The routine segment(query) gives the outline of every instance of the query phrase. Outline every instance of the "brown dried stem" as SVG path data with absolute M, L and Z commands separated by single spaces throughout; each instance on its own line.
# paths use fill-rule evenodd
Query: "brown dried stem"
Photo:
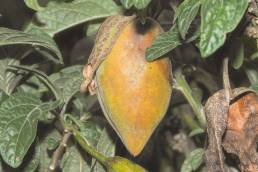
M 223 61 L 223 84 L 225 92 L 228 105 L 229 105 L 230 101 L 232 97 L 232 93 L 231 89 L 229 76 L 228 71 L 228 61 L 229 61 L 228 57 L 225 57 Z
M 64 153 L 67 146 L 67 143 L 72 134 L 68 131 L 65 130 L 65 132 L 61 141 L 58 147 L 55 151 L 52 157 L 51 162 L 49 166 L 49 170 L 47 171 L 52 172 L 53 172 L 59 164 L 59 161 Z
M 64 133 L 61 141 L 58 147 L 53 154 L 52 159 L 51 159 L 49 167 L 48 172 L 53 172 L 59 164 L 59 162 L 63 155 L 67 146 L 67 144 L 72 134 L 71 132 L 66 129 L 65 128 L 64 123 L 63 121 L 65 112 L 67 108 L 68 103 L 70 99 L 63 105 L 61 112 L 58 116 L 59 122 L 60 122 L 63 129 L 64 129 Z

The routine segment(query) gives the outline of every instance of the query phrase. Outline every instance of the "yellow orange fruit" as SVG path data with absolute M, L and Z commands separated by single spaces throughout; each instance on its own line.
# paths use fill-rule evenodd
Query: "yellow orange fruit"
M 150 47 L 155 37 L 162 32 L 160 25 L 156 22 L 148 18 L 146 25 L 142 26 L 137 19 L 134 19 L 124 26 L 118 36 L 105 60 L 101 63 L 96 73 L 97 90 L 98 98 L 105 115 L 109 122 L 117 133 L 130 153 L 135 156 L 141 152 L 154 130 L 166 113 L 169 103 L 172 90 L 171 85 L 172 70 L 170 60 L 167 58 L 161 58 L 152 62 L 147 62 L 145 59 L 145 53 L 147 48 Z

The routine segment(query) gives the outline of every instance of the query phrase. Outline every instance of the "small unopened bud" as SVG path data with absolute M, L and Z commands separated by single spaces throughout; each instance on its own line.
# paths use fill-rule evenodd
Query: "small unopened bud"
M 117 157 L 109 158 L 107 161 L 107 167 L 108 165 L 107 171 L 110 172 L 148 172 L 147 170 L 135 163 L 127 159 L 121 157 L 115 156 Z

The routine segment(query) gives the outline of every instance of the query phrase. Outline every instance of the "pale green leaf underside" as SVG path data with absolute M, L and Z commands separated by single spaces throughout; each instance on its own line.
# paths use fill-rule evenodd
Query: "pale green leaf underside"
M 147 5 L 152 1 L 150 0 L 120 0 L 124 7 L 127 9 L 132 8 L 130 7 L 134 6 L 138 9 L 142 9 L 146 7 L 147 7 Z
M 181 44 L 180 36 L 178 31 L 176 27 L 175 27 L 170 30 L 170 31 L 162 33 L 155 38 L 153 42 L 151 47 L 147 49 L 146 54 L 146 58 L 148 61 L 152 61 L 158 58 L 172 50 Z
M 79 24 L 92 20 L 106 17 L 117 14 L 120 12 L 120 8 L 111 0 L 75 0 L 71 2 L 65 2 L 61 3 L 51 2 L 48 5 L 45 9 L 40 11 L 36 14 L 39 21 L 45 24 L 44 29 L 52 36 L 64 30 L 72 27 Z
M 36 135 L 38 119 L 47 112 L 40 106 L 42 106 L 41 102 L 39 98 L 31 94 L 27 93 L 17 93 L 12 95 L 0 105 L 0 152 L 4 161 L 11 166 L 15 168 L 19 166 L 22 162 L 24 157 L 34 140 Z
M 182 167 L 181 168 L 181 172 L 191 172 L 199 168 L 199 167 L 202 163 L 203 162 L 203 158 L 204 150 L 202 148 L 198 148 L 194 150 L 186 157 L 186 158 L 183 163 Z
M 39 5 L 38 0 L 24 0 L 25 3 L 27 7 L 28 7 L 36 11 L 38 11 L 44 9 L 44 8 Z
M 202 5 L 201 12 L 201 29 L 200 44 L 199 46 L 202 57 L 207 57 L 213 53 L 224 44 L 226 38 L 226 34 L 234 30 L 240 21 L 246 9 L 248 4 L 248 0 L 205 0 Z
M 61 53 L 58 48 L 56 44 L 52 39 L 52 38 L 42 31 L 38 30 L 36 31 L 35 29 L 33 30 L 29 33 L 11 29 L 0 27 L 0 46 L 11 45 L 15 45 L 19 44 L 24 45 L 31 45 L 32 47 L 36 47 L 46 49 L 50 51 L 56 55 L 60 63 L 62 63 L 63 62 Z M 35 33 L 37 32 L 38 34 Z
M 178 22 L 177 20 L 178 25 L 178 29 L 183 39 L 185 39 L 185 37 L 190 26 L 190 25 L 196 16 L 199 10 L 199 8 L 201 4 L 200 0 L 186 0 L 181 3 L 176 12 L 176 18 L 178 15 Z

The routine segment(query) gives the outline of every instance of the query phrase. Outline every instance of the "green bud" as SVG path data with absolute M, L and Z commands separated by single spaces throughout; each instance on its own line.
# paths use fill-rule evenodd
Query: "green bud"
M 107 162 L 107 172 L 148 172 L 147 170 L 135 163 L 131 161 L 130 161 L 127 159 L 117 156 L 116 157 L 110 158 L 108 158 L 106 162 Z

